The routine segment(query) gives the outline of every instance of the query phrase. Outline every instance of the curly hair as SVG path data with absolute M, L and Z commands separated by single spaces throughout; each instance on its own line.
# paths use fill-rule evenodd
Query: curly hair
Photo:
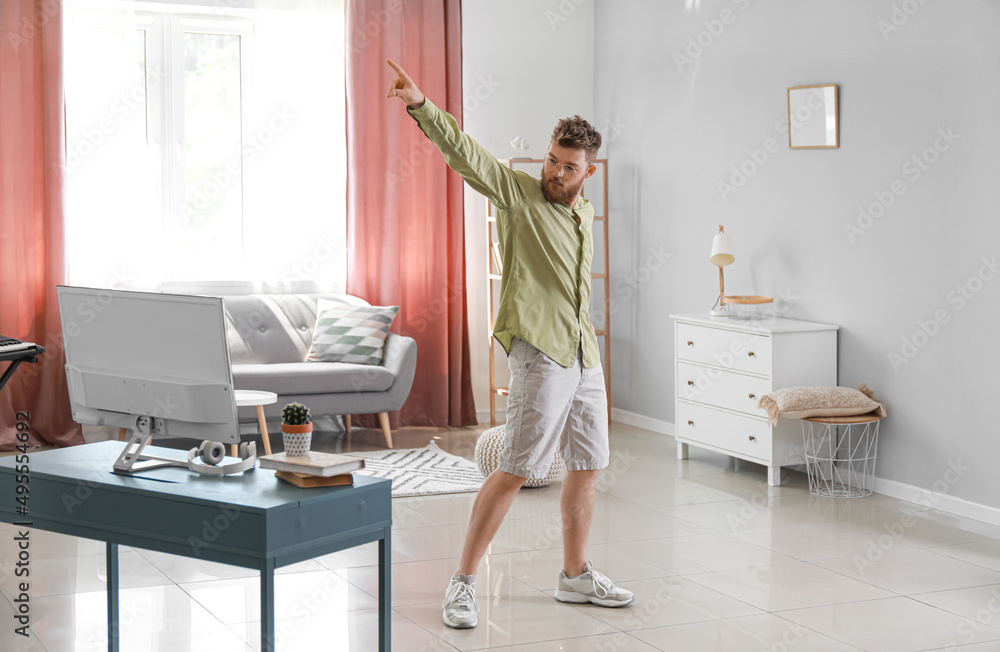
M 587 121 L 578 115 L 568 118 L 564 118 L 557 123 L 552 135 L 552 141 L 561 146 L 576 149 L 582 149 L 586 151 L 587 162 L 591 163 L 595 160 L 602 141 L 601 136 Z

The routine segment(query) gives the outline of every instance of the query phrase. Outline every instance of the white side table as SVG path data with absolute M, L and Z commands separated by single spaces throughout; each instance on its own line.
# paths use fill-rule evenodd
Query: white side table
M 878 414 L 870 413 L 857 416 L 825 417 L 806 417 L 801 421 L 810 492 L 814 496 L 856 498 L 869 496 L 873 492 L 874 476 L 880 418 Z
M 265 454 L 269 455 L 272 454 L 263 407 L 265 405 L 277 403 L 277 394 L 272 392 L 253 390 L 243 390 L 235 389 L 235 401 L 237 407 L 250 406 L 256 406 L 258 421 L 263 443 Z M 237 448 L 237 444 L 231 445 L 231 452 L 233 457 L 238 457 Z

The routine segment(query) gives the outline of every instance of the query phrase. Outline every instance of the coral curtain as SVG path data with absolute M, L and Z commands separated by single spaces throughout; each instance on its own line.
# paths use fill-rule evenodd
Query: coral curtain
M 61 333 L 56 296 L 56 285 L 65 281 L 65 268 L 61 169 L 64 149 L 60 2 L 56 0 L 1 0 L 0 5 L 0 207 L 0 334 L 37 343 L 47 348 L 37 364 L 23 363 L 0 393 L 0 450 L 12 450 L 16 443 L 17 412 L 26 412 L 31 444 L 67 446 L 84 443 L 80 427 L 71 419 L 65 375 Z
M 392 425 L 454 427 L 477 424 L 471 382 L 465 276 L 463 187 L 461 177 L 452 172 L 406 112 L 401 101 L 385 97 L 394 74 L 384 61 L 389 57 L 401 65 L 430 99 L 462 121 L 460 0 L 347 0 L 347 144 L 348 158 L 347 225 L 348 258 L 347 291 L 376 305 L 399 305 L 401 309 L 391 329 L 418 341 L 417 372 L 409 398 L 399 413 L 390 415 Z M 367 416 L 357 423 L 375 425 Z

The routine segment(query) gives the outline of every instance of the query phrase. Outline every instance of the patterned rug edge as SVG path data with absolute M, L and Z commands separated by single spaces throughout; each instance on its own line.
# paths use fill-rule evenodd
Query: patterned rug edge
M 392 498 L 398 498 L 478 492 L 484 480 L 475 463 L 442 450 L 433 441 L 423 448 L 355 452 L 348 454 L 366 459 L 366 468 L 355 473 L 392 479 Z

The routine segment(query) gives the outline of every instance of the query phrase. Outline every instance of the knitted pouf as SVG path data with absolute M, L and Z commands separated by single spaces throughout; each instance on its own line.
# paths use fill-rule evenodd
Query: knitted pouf
M 505 442 L 504 424 L 484 431 L 477 442 L 475 450 L 475 460 L 479 470 L 485 478 L 498 468 Z M 524 487 L 537 487 L 546 486 L 554 481 L 565 465 L 557 448 L 554 454 L 552 463 L 545 477 L 534 479 L 529 478 L 525 483 Z

